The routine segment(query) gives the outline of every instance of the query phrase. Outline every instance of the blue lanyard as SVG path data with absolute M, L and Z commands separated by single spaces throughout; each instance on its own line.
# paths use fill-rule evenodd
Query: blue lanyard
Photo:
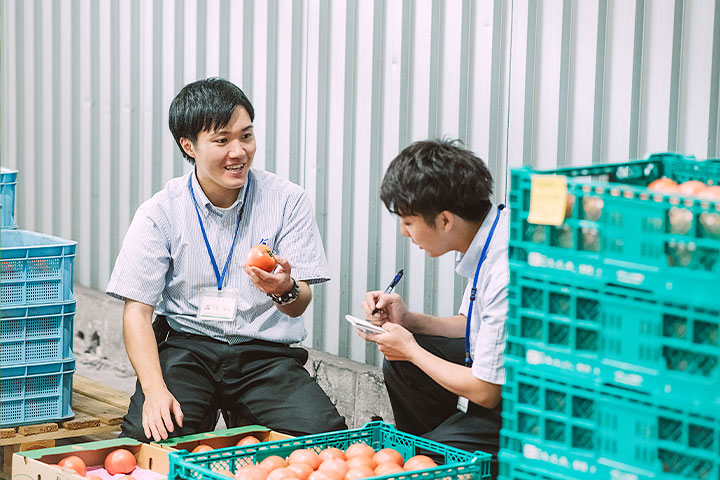
M 465 365 L 469 367 L 472 366 L 472 360 L 470 354 L 470 332 L 472 313 L 477 291 L 477 283 L 481 267 L 487 255 L 487 251 L 492 238 L 502 210 L 506 207 L 502 203 L 498 207 L 498 211 L 486 240 L 479 260 L 476 269 L 470 296 L 470 304 L 467 319 L 465 338 Z
M 250 177 L 248 174 L 248 179 L 246 183 L 242 206 L 240 210 L 233 240 L 230 251 L 223 269 L 222 276 L 220 273 L 207 236 L 201 217 L 196 199 L 194 193 L 192 183 L 192 171 L 189 178 L 189 187 L 204 239 L 205 243 L 218 283 L 218 291 L 222 290 L 226 273 L 233 254 L 235 244 L 243 212 L 245 206 L 250 185 Z

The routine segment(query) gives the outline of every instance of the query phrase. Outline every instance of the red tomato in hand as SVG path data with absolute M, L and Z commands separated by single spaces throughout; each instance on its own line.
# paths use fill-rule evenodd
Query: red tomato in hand
M 74 455 L 70 455 L 72 456 L 65 457 L 58 462 L 58 466 L 71 469 L 77 473 L 82 476 L 86 476 L 86 464 L 82 459 Z
M 272 272 L 275 267 L 277 262 L 271 249 L 266 244 L 259 244 L 252 247 L 249 251 L 247 256 L 246 263 L 249 266 L 254 266 L 268 272 Z
M 107 471 L 110 475 L 114 475 L 118 473 L 127 474 L 133 471 L 137 464 L 136 459 L 132 453 L 125 449 L 116 449 L 107 455 L 105 459 L 104 466 Z

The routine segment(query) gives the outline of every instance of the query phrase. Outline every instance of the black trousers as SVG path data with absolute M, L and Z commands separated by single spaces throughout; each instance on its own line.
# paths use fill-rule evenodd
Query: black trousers
M 501 405 L 491 410 L 470 402 L 467 413 L 463 413 L 457 409 L 458 396 L 445 389 L 414 365 L 408 362 L 385 361 L 383 367 L 384 379 L 389 396 L 397 428 L 402 431 L 467 451 L 473 452 L 479 450 L 493 455 L 491 466 L 492 478 L 496 478 L 498 473 L 497 454 L 499 447 L 499 433 L 501 426 Z M 421 346 L 435 355 L 457 364 L 464 365 L 464 340 L 422 335 L 414 335 Z
M 171 331 L 167 339 L 159 341 L 158 348 L 163 377 L 169 390 L 180 403 L 184 416 L 182 428 L 178 428 L 173 417 L 174 429 L 172 437 L 215 430 L 219 411 L 230 412 L 230 420 L 240 418 L 246 422 L 265 426 L 273 430 L 297 436 L 346 429 L 346 423 L 325 393 L 303 367 L 309 356 L 305 349 L 259 340 L 232 346 L 203 336 L 184 334 Z M 124 419 L 121 435 L 147 442 L 142 426 L 142 408 L 145 398 L 138 381 L 128 412 Z

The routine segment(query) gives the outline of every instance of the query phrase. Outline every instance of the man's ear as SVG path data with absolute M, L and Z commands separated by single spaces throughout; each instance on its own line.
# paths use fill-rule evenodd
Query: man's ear
M 455 219 L 453 214 L 449 210 L 444 210 L 437 215 L 436 222 L 436 226 L 442 230 L 442 231 L 447 232 L 451 230 L 454 224 Z
M 184 137 L 183 136 L 180 140 L 180 144 L 187 155 L 194 159 L 195 158 L 194 147 L 193 143 L 188 139 Z

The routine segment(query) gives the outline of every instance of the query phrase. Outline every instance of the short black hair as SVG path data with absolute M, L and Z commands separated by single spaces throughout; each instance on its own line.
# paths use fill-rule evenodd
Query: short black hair
M 212 77 L 193 82 L 185 86 L 177 95 L 172 102 L 169 109 L 169 127 L 182 154 L 193 165 L 194 159 L 186 154 L 180 142 L 181 138 L 186 138 L 194 144 L 197 140 L 198 134 L 203 131 L 214 131 L 225 127 L 229 122 L 236 108 L 240 106 L 246 110 L 251 120 L 254 121 L 254 110 L 252 104 L 242 90 L 230 81 L 217 77 Z
M 435 219 L 439 213 L 446 210 L 468 221 L 483 221 L 491 206 L 490 198 L 493 190 L 493 179 L 484 162 L 472 152 L 459 146 L 460 140 L 421 140 L 404 148 L 389 165 L 382 182 L 380 196 L 389 211 L 402 217 L 417 215 L 422 216 L 428 225 L 434 225 Z

